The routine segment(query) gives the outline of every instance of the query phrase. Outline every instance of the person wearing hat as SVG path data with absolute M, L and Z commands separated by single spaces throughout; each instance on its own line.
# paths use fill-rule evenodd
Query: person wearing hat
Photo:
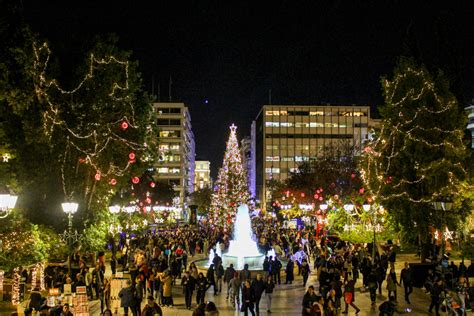
M 141 315 L 144 316 L 153 316 L 158 315 L 162 316 L 162 310 L 159 305 L 155 302 L 154 301 L 154 297 L 152 296 L 148 296 L 147 299 L 147 303 L 142 311 Z

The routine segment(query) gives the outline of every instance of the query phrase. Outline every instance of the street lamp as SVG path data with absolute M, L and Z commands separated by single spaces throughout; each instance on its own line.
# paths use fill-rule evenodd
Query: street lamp
M 372 217 L 373 234 L 372 261 L 373 262 L 375 262 L 375 257 L 376 239 L 376 227 L 375 223 L 376 217 L 375 218 L 376 214 L 377 213 L 373 212 Z M 363 204 L 363 206 L 362 206 L 365 212 L 369 212 L 371 208 L 371 205 L 369 204 Z
M 447 226 L 445 222 L 445 212 L 447 211 L 449 212 L 452 208 L 453 204 L 452 202 L 436 201 L 431 203 L 433 204 L 433 206 L 436 211 L 443 211 L 442 221 L 442 225 L 443 225 Z M 444 254 L 445 248 L 445 237 L 443 234 L 442 239 L 442 255 Z
M 74 233 L 72 230 L 72 223 L 73 215 L 77 212 L 78 204 L 74 202 L 66 202 L 61 204 L 63 210 L 68 216 L 68 229 L 64 231 L 63 235 L 63 239 L 67 244 L 69 249 L 68 264 L 68 273 L 71 277 L 71 264 L 72 250 L 73 244 L 79 240 L 81 236 L 77 233 L 77 229 Z
M 15 207 L 18 196 L 7 194 L 0 194 L 0 218 L 4 218 L 8 216 L 12 209 L 16 208 Z

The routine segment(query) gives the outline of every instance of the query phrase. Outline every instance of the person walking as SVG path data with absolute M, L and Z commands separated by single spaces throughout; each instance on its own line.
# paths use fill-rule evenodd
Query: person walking
M 226 268 L 224 275 L 224 282 L 227 286 L 227 291 L 226 300 L 229 299 L 229 296 L 231 288 L 230 282 L 232 279 L 236 271 L 235 270 L 232 263 L 230 266 Z
M 128 316 L 128 311 L 131 306 L 132 306 L 133 300 L 132 282 L 128 279 L 126 282 L 126 287 L 121 289 L 118 295 L 120 299 L 120 305 L 124 310 L 124 316 Z
M 218 293 L 221 293 L 222 291 L 222 286 L 224 273 L 224 269 L 222 265 L 222 261 L 220 261 L 217 265 L 215 269 L 216 284 Z
M 410 304 L 410 302 L 409 295 L 413 292 L 413 288 L 412 271 L 407 261 L 405 264 L 404 269 L 402 269 L 400 277 L 400 284 L 403 284 L 404 288 L 404 292 L 405 298 L 406 303 Z
M 272 301 L 272 297 L 275 286 L 273 279 L 271 275 L 268 275 L 267 278 L 265 286 L 265 294 L 267 302 L 267 313 L 272 313 L 271 311 Z
M 274 279 L 274 283 L 277 284 L 281 284 L 281 271 L 282 265 L 278 258 L 275 256 L 274 260 L 271 262 L 271 266 L 270 269 Z
M 251 285 L 250 280 L 246 280 L 243 288 L 242 289 L 242 304 L 241 311 L 245 313 L 243 315 L 248 316 L 248 312 L 250 309 L 250 313 L 254 316 L 255 316 L 254 307 L 255 298 L 254 295 L 254 289 L 251 288 Z
M 162 302 L 164 306 L 168 306 L 171 307 L 173 306 L 172 289 L 173 278 L 169 273 L 168 271 L 165 271 L 160 278 L 163 286 L 163 300 Z
M 192 309 L 192 297 L 195 285 L 195 281 L 193 277 L 190 275 L 190 271 L 186 271 L 181 281 L 181 283 L 183 287 L 183 291 L 185 298 L 185 304 L 187 309 L 190 310 Z
M 344 292 L 345 310 L 341 313 L 346 314 L 348 314 L 348 307 L 349 305 L 356 309 L 356 314 L 360 313 L 360 309 L 354 304 L 355 298 L 355 286 L 354 281 L 353 281 L 351 276 L 348 276 L 347 281 L 344 288 Z
M 440 298 L 441 294 L 443 290 L 442 279 L 438 279 L 434 285 L 432 287 L 430 292 L 431 302 L 429 308 L 429 313 L 432 314 L 432 310 L 434 307 L 435 311 L 435 316 L 439 316 Z
M 388 297 L 392 296 L 396 299 L 394 300 L 397 301 L 397 285 L 400 286 L 400 285 L 397 280 L 395 270 L 394 268 L 391 268 L 389 273 L 387 276 L 387 283 Z
M 310 267 L 306 259 L 305 258 L 302 262 L 301 267 L 301 273 L 303 277 L 303 286 L 306 287 L 306 285 L 310 272 Z
M 147 303 L 141 313 L 141 316 L 154 316 L 158 315 L 161 316 L 163 315 L 162 310 L 159 305 L 155 302 L 154 301 L 154 297 L 150 295 L 150 296 L 147 297 Z
M 258 273 L 255 280 L 254 279 L 251 286 L 254 292 L 255 305 L 255 309 L 257 316 L 261 313 L 259 311 L 259 306 L 262 295 L 265 290 L 265 282 L 262 277 L 263 276 L 259 273 Z
M 196 281 L 197 292 L 196 301 L 198 305 L 204 303 L 205 292 L 206 292 L 210 285 L 206 277 L 204 277 L 203 273 L 199 273 L 198 278 Z
M 377 279 L 378 281 L 375 269 L 372 269 L 366 278 L 368 288 L 370 293 L 370 297 L 372 305 L 376 305 L 376 294 L 378 286 Z
M 237 308 L 239 308 L 240 304 L 240 292 L 242 283 L 237 272 L 235 272 L 233 277 L 229 283 L 229 287 L 231 288 L 230 293 L 230 300 L 234 309 L 237 304 Z
M 215 276 L 215 268 L 214 264 L 211 264 L 207 272 L 206 276 L 209 283 L 209 284 L 213 286 L 214 290 L 214 296 L 218 295 L 218 291 Z
M 292 284 L 292 282 L 294 279 L 294 263 L 291 257 L 289 257 L 289 259 L 285 269 L 286 275 L 286 279 L 285 284 Z

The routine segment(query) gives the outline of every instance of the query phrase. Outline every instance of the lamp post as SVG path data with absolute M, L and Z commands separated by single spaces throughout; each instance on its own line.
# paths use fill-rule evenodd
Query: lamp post
M 66 202 L 62 204 L 62 208 L 64 212 L 68 215 L 68 229 L 64 231 L 63 236 L 63 240 L 67 242 L 69 252 L 68 259 L 68 273 L 71 277 L 71 266 L 73 246 L 75 242 L 76 242 L 80 239 L 80 235 L 77 233 L 77 229 L 74 233 L 72 230 L 72 223 L 73 215 L 77 212 L 78 204 L 73 202 Z
M 372 260 L 373 264 L 375 262 L 375 258 L 376 238 L 376 227 L 375 222 L 376 218 L 376 214 L 374 211 L 372 214 L 373 238 L 373 242 L 372 253 Z M 371 209 L 371 205 L 369 204 L 365 204 L 361 207 L 363 207 L 364 211 L 368 213 Z
M 438 211 L 443 211 L 442 221 L 442 225 L 447 226 L 445 222 L 445 214 L 447 210 L 449 212 L 452 208 L 453 203 L 452 202 L 436 201 L 432 203 L 435 210 Z M 443 255 L 445 251 L 445 240 L 444 231 L 442 228 L 443 233 L 442 238 L 442 249 L 441 247 L 442 255 Z
M 10 214 L 11 210 L 15 208 L 16 203 L 18 196 L 7 194 L 0 194 L 0 218 L 5 218 Z

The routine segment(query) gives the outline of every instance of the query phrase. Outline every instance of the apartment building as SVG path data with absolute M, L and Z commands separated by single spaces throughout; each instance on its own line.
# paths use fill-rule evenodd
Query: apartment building
M 153 103 L 157 118 L 157 124 L 159 131 L 159 160 L 156 166 L 156 174 L 157 180 L 172 185 L 177 194 L 174 205 L 178 208 L 174 217 L 182 219 L 186 217 L 187 209 L 188 195 L 194 191 L 195 163 L 195 146 L 194 135 L 192 131 L 191 116 L 188 108 L 182 103 L 160 103 Z
M 266 189 L 270 180 L 285 181 L 291 173 L 296 171 L 300 163 L 312 160 L 324 154 L 324 149 L 329 145 L 349 144 L 358 148 L 369 135 L 371 126 L 377 123 L 370 118 L 370 106 L 345 106 L 321 105 L 300 106 L 295 105 L 264 105 L 252 125 L 252 134 L 255 156 L 255 174 L 256 194 L 264 207 L 270 192 Z

